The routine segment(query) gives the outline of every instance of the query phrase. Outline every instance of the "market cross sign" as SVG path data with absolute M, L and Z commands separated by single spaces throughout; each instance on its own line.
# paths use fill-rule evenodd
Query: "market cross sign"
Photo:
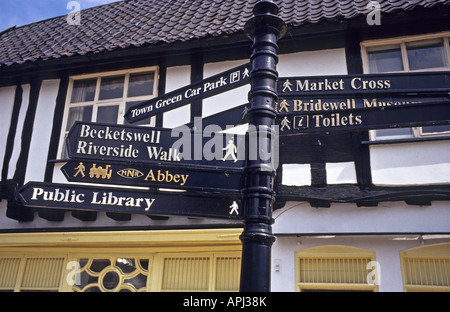
M 128 109 L 124 117 L 130 124 L 146 118 L 169 111 L 193 102 L 219 94 L 242 86 L 250 82 L 250 62 L 243 65 L 206 79 L 171 92 L 154 99 L 140 103 Z
M 187 128 L 171 129 L 88 123 L 76 122 L 69 133 L 67 140 L 68 153 L 70 158 L 85 159 L 100 161 L 118 161 L 128 163 L 139 163 L 171 165 L 189 165 L 215 169 L 228 168 L 245 168 L 246 150 L 246 136 L 240 135 L 219 133 L 215 131 L 194 131 Z
M 240 193 L 198 193 L 192 192 L 188 193 L 139 190 L 98 187 L 34 182 L 29 182 L 19 190 L 18 197 L 22 204 L 27 207 L 72 210 L 97 211 L 131 214 L 142 214 L 162 216 L 182 216 L 241 220 L 242 212 L 242 198 Z
M 342 95 L 393 94 L 434 94 L 439 93 L 448 94 L 450 91 L 450 72 L 428 72 L 425 73 L 376 74 L 358 75 L 311 77 L 287 77 L 279 79 L 277 88 L 278 94 L 281 98 L 288 96 L 305 96 L 318 95 L 322 96 L 329 95 Z

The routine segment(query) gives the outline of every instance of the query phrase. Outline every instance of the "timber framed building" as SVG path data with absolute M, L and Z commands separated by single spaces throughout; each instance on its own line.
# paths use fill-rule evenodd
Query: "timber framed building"
M 125 0 L 81 11 L 81 25 L 72 25 L 62 16 L 0 32 L 0 291 L 238 291 L 239 287 L 242 224 L 236 221 L 196 218 L 149 216 L 86 211 L 57 210 L 25 207 L 17 200 L 17 190 L 28 182 L 68 183 L 60 169 L 68 160 L 64 139 L 75 121 L 125 124 L 124 113 L 130 106 L 246 63 L 250 59 L 251 43 L 243 32 L 244 23 L 251 18 L 255 0 Z M 276 237 L 272 255 L 272 290 L 280 292 L 331 290 L 380 291 L 450 291 L 450 126 L 437 126 L 328 133 L 280 137 L 280 155 L 273 229 Z M 432 71 L 450 71 L 450 1 L 379 1 L 381 25 L 368 25 L 368 1 L 275 0 L 289 29 L 287 35 L 280 40 L 280 60 L 277 68 L 281 77 Z M 171 128 L 190 123 L 197 117 L 207 118 L 247 103 L 249 86 L 245 86 L 142 121 L 138 125 Z

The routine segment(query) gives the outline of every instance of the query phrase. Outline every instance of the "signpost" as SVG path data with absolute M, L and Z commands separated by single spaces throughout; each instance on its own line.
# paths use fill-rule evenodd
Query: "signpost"
M 169 111 L 187 104 L 219 94 L 242 86 L 249 83 L 250 79 L 250 64 L 245 64 L 214 76 L 185 87 L 176 90 L 154 99 L 140 103 L 130 108 L 125 115 L 125 119 L 131 123 L 159 114 Z
M 19 193 L 19 198 L 23 205 L 28 207 L 62 209 L 74 210 L 99 211 L 118 213 L 139 214 L 144 214 L 162 216 L 180 216 L 234 219 L 239 220 L 242 216 L 241 212 L 242 202 L 241 195 L 237 193 L 198 193 L 192 192 L 188 193 L 161 191 L 155 191 L 128 189 L 105 188 L 94 186 L 85 186 L 31 182 L 23 187 Z
M 242 257 L 240 291 L 245 292 L 269 292 L 271 288 L 271 249 L 275 239 L 271 229 L 274 221 L 272 217 L 273 205 L 275 201 L 274 182 L 276 171 L 271 159 L 263 158 L 260 153 L 256 159 L 248 161 L 246 170 L 247 176 L 247 187 L 244 200 L 244 230 L 241 236 L 242 246 Z M 273 129 L 276 115 L 275 104 L 278 98 L 276 89 L 278 76 L 276 65 L 278 61 L 278 49 L 277 42 L 286 32 L 286 25 L 278 16 L 278 6 L 271 1 L 259 1 L 255 6 L 253 12 L 255 16 L 246 23 L 244 30 L 247 35 L 253 42 L 251 60 L 252 64 L 251 79 L 251 90 L 249 94 L 250 107 L 248 113 L 249 123 L 259 130 L 259 137 L 265 138 L 266 143 L 261 146 L 269 147 L 272 145 Z M 264 150 L 265 154 L 279 152 L 272 150 Z

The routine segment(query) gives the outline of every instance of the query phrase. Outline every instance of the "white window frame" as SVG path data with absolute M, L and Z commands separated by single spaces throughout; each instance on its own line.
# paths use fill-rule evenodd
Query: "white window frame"
M 105 106 L 111 106 L 118 105 L 119 108 L 117 124 L 123 124 L 126 107 L 126 103 L 129 102 L 145 101 L 154 98 L 158 96 L 159 68 L 158 66 L 153 66 L 149 67 L 145 67 L 132 69 L 105 72 L 73 76 L 69 77 L 69 85 L 65 104 L 63 120 L 61 130 L 60 139 L 57 156 L 61 157 L 63 154 L 64 141 L 68 132 L 66 129 L 69 116 L 69 112 L 70 108 L 88 106 L 92 106 L 93 108 L 91 121 L 95 122 L 97 118 L 98 107 Z M 130 75 L 138 73 L 147 73 L 150 72 L 154 72 L 154 82 L 152 95 L 139 96 L 135 97 L 128 97 L 128 91 Z M 101 82 L 101 78 L 113 77 L 116 76 L 125 76 L 124 83 L 124 90 L 123 97 L 119 98 L 103 100 L 99 100 Z M 97 79 L 94 100 L 80 103 L 71 103 L 74 82 L 78 80 L 84 80 L 86 79 Z M 154 116 L 148 126 L 155 126 L 155 119 Z
M 430 34 L 410 36 L 405 36 L 386 39 L 368 40 L 360 43 L 363 66 L 363 70 L 365 74 L 369 74 L 370 72 L 368 56 L 368 49 L 378 47 L 393 45 L 399 45 L 401 50 L 402 58 L 404 69 L 401 71 L 386 72 L 389 73 L 418 72 L 445 71 L 450 71 L 450 32 L 443 32 Z M 415 70 L 410 70 L 409 66 L 409 62 L 407 54 L 407 44 L 427 40 L 439 40 L 437 39 L 443 40 L 444 49 L 446 56 L 447 66 L 438 68 Z M 412 130 L 412 138 L 419 138 L 442 136 L 446 136 L 450 135 L 450 131 L 429 133 L 422 133 L 422 127 L 413 127 Z M 377 141 L 393 139 L 403 139 L 411 138 L 410 136 L 403 135 L 386 137 L 382 139 L 376 137 L 376 130 L 370 130 L 369 132 L 371 141 Z

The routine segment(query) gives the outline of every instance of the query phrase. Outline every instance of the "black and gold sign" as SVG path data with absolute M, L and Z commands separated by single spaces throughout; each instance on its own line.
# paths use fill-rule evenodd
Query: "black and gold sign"
M 246 159 L 245 136 L 232 134 L 209 131 L 196 132 L 186 127 L 182 129 L 172 129 L 143 127 L 76 122 L 69 132 L 67 139 L 68 154 L 71 159 L 88 159 L 107 163 L 113 161 L 140 164 L 152 164 L 176 166 L 197 166 L 219 168 L 244 168 Z
M 315 95 L 326 96 L 337 95 L 359 95 L 368 96 L 368 94 L 376 94 L 380 95 L 393 94 L 403 95 L 440 93 L 447 94 L 450 90 L 450 72 L 426 72 L 423 73 L 374 74 L 360 75 L 331 76 L 291 77 L 278 78 L 278 94 L 280 97 L 291 96 L 310 96 Z
M 154 99 L 140 103 L 130 108 L 125 115 L 125 119 L 131 123 L 159 114 L 163 113 L 196 101 L 210 97 L 242 86 L 250 82 L 250 62 L 219 74 L 171 92 Z
M 240 191 L 244 186 L 244 177 L 241 170 L 235 170 L 231 168 L 227 170 L 219 170 L 211 168 L 197 168 L 182 166 L 172 166 L 130 163 L 104 162 L 100 162 L 81 159 L 80 160 L 72 159 L 65 165 L 61 169 L 68 181 L 73 182 L 137 186 L 159 188 L 165 188 L 203 190 L 221 190 Z
M 279 101 L 277 105 L 277 122 L 281 135 L 337 131 L 349 131 L 375 129 L 437 125 L 445 125 L 450 124 L 450 73 L 446 72 L 414 73 L 359 75 L 315 77 L 296 77 L 280 78 L 278 82 Z
M 29 182 L 19 190 L 18 197 L 22 204 L 28 207 L 60 209 L 96 211 L 119 213 L 170 216 L 183 216 L 237 219 L 242 219 L 242 199 L 240 194 L 232 193 L 219 193 L 195 192 L 187 193 L 183 192 L 155 191 L 111 188 L 65 184 L 56 184 L 36 182 Z

